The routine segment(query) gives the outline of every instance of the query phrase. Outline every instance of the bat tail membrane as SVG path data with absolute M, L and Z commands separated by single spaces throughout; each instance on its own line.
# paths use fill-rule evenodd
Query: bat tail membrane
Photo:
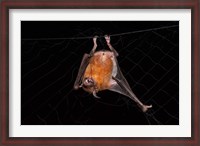
M 88 64 L 89 64 L 90 56 L 89 54 L 84 54 L 81 64 L 79 68 L 78 74 L 75 81 L 74 85 L 74 89 L 76 90 L 80 88 L 81 87 L 83 75 L 85 71 Z

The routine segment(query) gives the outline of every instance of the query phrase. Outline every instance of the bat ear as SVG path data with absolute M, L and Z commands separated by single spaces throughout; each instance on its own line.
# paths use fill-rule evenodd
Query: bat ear
M 98 97 L 95 91 L 93 91 L 93 96 L 96 98 L 100 99 L 99 95 Z

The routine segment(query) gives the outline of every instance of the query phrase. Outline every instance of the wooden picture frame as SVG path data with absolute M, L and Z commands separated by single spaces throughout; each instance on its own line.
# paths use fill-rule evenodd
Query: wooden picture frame
M 153 145 L 151 146 L 160 145 L 191 145 L 196 146 L 200 145 L 199 135 L 200 129 L 199 122 L 200 124 L 199 109 L 199 43 L 199 37 L 200 33 L 199 28 L 200 23 L 199 18 L 199 0 L 185 0 L 181 1 L 175 0 L 173 1 L 169 0 L 155 1 L 151 0 L 139 1 L 136 0 L 126 1 L 119 0 L 115 1 L 103 1 L 105 0 L 96 1 L 88 0 L 84 1 L 78 0 L 74 1 L 70 0 L 62 1 L 55 1 L 53 0 L 47 1 L 27 0 L 29 1 L 21 0 L 4 0 L 0 2 L 1 6 L 1 62 L 1 78 L 0 82 L 1 88 L 1 106 L 0 129 L 1 133 L 0 136 L 1 138 L 0 145 L 67 145 Z M 127 9 L 191 9 L 192 13 L 192 80 L 192 120 L 192 136 L 189 138 L 180 137 L 176 138 L 175 137 L 171 138 L 170 137 L 164 138 L 156 137 L 158 138 L 147 138 L 115 137 L 110 138 L 108 137 L 97 137 L 93 138 L 87 137 L 75 137 L 61 138 L 57 137 L 51 138 L 46 137 L 40 138 L 41 137 L 27 138 L 18 137 L 14 138 L 9 137 L 9 73 L 9 10 L 12 9 L 122 9 L 120 8 Z

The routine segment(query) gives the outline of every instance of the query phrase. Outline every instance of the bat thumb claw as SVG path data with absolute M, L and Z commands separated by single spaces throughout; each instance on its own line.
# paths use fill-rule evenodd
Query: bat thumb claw
M 79 88 L 78 84 L 77 86 L 76 84 L 74 87 L 74 90 L 78 90 Z
M 152 108 L 152 105 L 143 105 L 142 107 L 142 111 L 145 112 L 150 108 Z
M 74 90 L 78 90 L 78 86 L 74 86 Z

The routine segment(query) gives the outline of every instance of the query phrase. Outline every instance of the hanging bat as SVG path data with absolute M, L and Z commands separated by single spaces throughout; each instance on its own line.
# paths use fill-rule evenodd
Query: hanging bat
M 91 54 L 84 54 L 78 73 L 78 75 L 74 84 L 74 89 L 78 90 L 76 89 L 82 88 L 86 91 L 93 94 L 94 97 L 99 98 L 97 95 L 98 92 L 104 90 L 110 90 L 121 94 L 126 96 L 130 98 L 134 101 L 136 102 L 143 112 L 146 112 L 150 107 L 151 109 L 152 105 L 144 105 L 136 96 L 132 91 L 127 81 L 123 75 L 121 71 L 118 63 L 117 60 L 118 53 L 117 52 L 112 46 L 110 42 L 110 36 L 106 35 L 105 39 L 110 50 L 106 50 L 96 51 L 97 46 L 97 42 L 96 41 L 98 37 L 99 36 L 94 36 L 93 41 L 94 45 L 90 53 Z

